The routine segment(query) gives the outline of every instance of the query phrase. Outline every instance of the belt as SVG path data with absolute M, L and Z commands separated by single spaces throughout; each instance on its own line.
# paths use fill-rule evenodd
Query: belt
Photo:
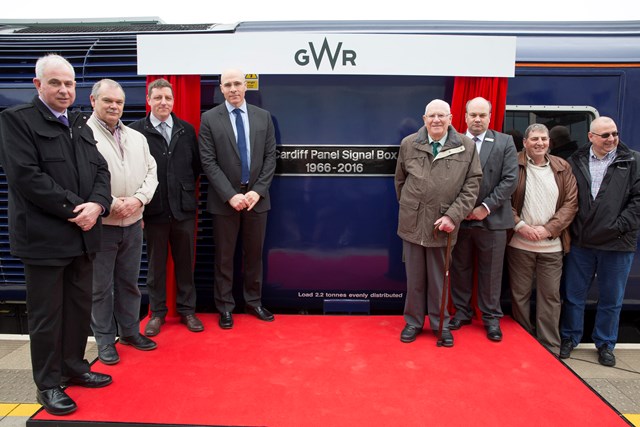
M 248 184 L 242 184 L 241 183 L 240 188 L 241 193 L 245 194 L 248 190 Z

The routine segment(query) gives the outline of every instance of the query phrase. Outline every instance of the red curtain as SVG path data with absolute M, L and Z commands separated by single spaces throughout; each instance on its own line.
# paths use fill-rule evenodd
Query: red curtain
M 156 79 L 163 78 L 167 80 L 172 84 L 174 97 L 175 101 L 173 111 L 178 117 L 194 126 L 197 135 L 200 127 L 201 110 L 201 100 L 200 75 L 185 75 L 173 76 L 165 75 L 157 76 L 147 76 L 147 85 Z M 166 268 L 167 285 L 167 298 L 168 316 L 177 316 L 176 305 L 176 288 L 174 266 L 169 247 L 169 255 Z M 148 114 L 150 110 L 148 103 L 146 109 Z M 194 239 L 194 252 L 195 254 L 196 239 Z M 197 225 L 195 231 L 197 234 Z
M 467 101 L 480 96 L 490 101 L 492 105 L 492 113 L 489 128 L 498 131 L 502 131 L 505 113 L 507 88 L 508 82 L 507 78 L 487 77 L 456 77 L 454 83 L 454 87 L 451 105 L 452 119 L 452 124 L 457 131 L 463 133 L 468 129 L 465 120 L 465 109 Z M 478 307 L 477 300 L 477 257 L 474 253 L 474 283 L 472 297 L 472 304 L 476 313 L 476 317 L 480 319 L 482 314 Z M 455 310 L 450 298 L 449 309 L 452 314 Z M 453 282 L 450 286 L 457 286 Z
M 507 87 L 508 83 L 507 78 L 487 77 L 456 77 L 455 80 L 451 108 L 453 116 L 452 121 L 452 125 L 460 132 L 466 132 L 465 113 L 465 107 L 468 100 L 479 96 L 483 97 L 492 103 L 492 113 L 489 127 L 494 130 L 501 131 L 503 125 L 505 113 Z

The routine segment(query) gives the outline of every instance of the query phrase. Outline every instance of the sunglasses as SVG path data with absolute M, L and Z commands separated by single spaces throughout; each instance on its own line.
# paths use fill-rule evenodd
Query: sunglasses
M 593 134 L 601 137 L 605 139 L 607 139 L 611 136 L 615 137 L 614 138 L 619 136 L 619 132 L 615 131 L 610 133 L 599 134 L 594 132 L 590 132 Z

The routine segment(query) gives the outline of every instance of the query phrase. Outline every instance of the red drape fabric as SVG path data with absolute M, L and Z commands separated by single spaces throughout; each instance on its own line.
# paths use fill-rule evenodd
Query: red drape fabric
M 173 111 L 177 116 L 193 125 L 197 133 L 200 127 L 201 110 L 201 100 L 200 75 L 180 75 L 176 76 L 170 75 L 151 75 L 146 78 L 147 85 L 156 79 L 163 78 L 167 80 L 172 84 L 175 101 Z M 169 247 L 169 255 L 166 268 L 167 270 L 167 298 L 168 316 L 177 316 L 176 305 L 176 288 L 174 266 Z M 194 238 L 194 254 L 195 252 L 196 241 Z M 150 110 L 149 105 L 146 106 L 147 112 Z
M 494 130 L 501 131 L 503 125 L 505 112 L 507 88 L 508 82 L 507 78 L 487 77 L 456 77 L 455 80 L 451 108 L 453 116 L 452 121 L 452 125 L 460 132 L 466 132 L 466 127 L 465 118 L 464 118 L 466 102 L 471 99 L 480 96 L 488 100 L 492 103 L 492 110 L 491 121 L 489 127 Z
M 454 83 L 453 95 L 451 104 L 452 120 L 452 124 L 456 130 L 462 133 L 466 132 L 467 128 L 465 120 L 465 109 L 467 101 L 480 96 L 490 101 L 492 105 L 492 113 L 489 128 L 497 131 L 501 131 L 503 125 L 505 113 L 507 88 L 508 82 L 507 78 L 489 77 L 456 77 Z M 474 253 L 474 282 L 472 298 L 472 304 L 475 310 L 477 318 L 481 318 L 481 313 L 478 307 L 477 300 L 477 258 Z M 450 301 L 449 307 L 451 314 L 455 311 Z M 454 282 L 450 286 L 457 286 Z

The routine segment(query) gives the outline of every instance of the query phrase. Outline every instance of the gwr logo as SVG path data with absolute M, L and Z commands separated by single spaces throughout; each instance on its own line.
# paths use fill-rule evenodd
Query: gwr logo
M 356 66 L 356 52 L 353 50 L 342 50 L 342 42 L 339 42 L 334 53 L 332 52 L 327 40 L 326 36 L 319 52 L 317 52 L 313 42 L 308 42 L 311 53 L 311 58 L 307 49 L 301 49 L 296 52 L 294 58 L 296 63 L 301 66 L 308 66 L 312 57 L 312 59 L 318 70 L 326 54 L 331 67 L 333 71 L 341 53 L 342 55 L 342 66 L 347 66 L 347 62 L 351 64 L 351 66 Z

